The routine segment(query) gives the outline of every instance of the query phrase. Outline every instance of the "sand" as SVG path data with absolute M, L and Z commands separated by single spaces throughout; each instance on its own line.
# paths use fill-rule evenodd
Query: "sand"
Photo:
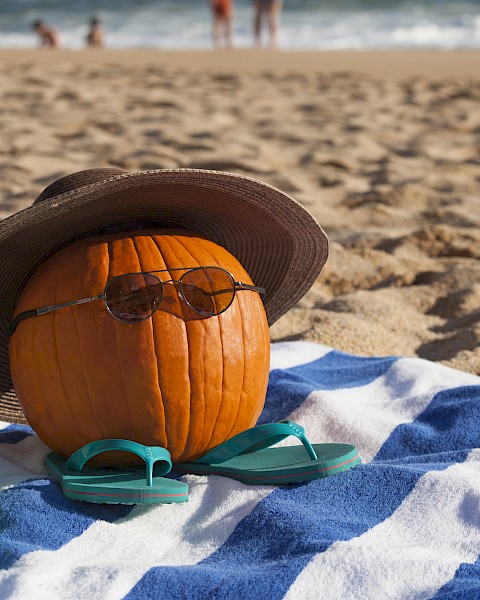
M 93 50 L 89 51 L 0 51 L 0 219 L 30 205 L 43 188 L 57 178 L 80 169 L 115 165 L 129 170 L 186 167 L 226 170 L 261 179 L 292 195 L 313 213 L 330 237 L 331 255 L 324 270 L 308 294 L 270 329 L 272 341 L 304 339 L 365 356 L 394 355 L 417 356 L 480 374 L 480 97 L 479 52 L 305 53 L 256 51 L 182 52 Z

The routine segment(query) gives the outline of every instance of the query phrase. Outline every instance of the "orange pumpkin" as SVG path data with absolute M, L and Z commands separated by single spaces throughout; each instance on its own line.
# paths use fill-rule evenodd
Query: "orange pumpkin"
M 132 325 L 119 322 L 110 316 L 101 300 L 58 310 L 23 321 L 10 339 L 10 365 L 16 393 L 29 423 L 46 445 L 65 458 L 85 443 L 104 438 L 123 438 L 168 448 L 174 462 L 195 459 L 213 447 L 255 424 L 263 407 L 269 372 L 269 331 L 262 301 L 255 291 L 239 291 L 230 307 L 220 315 L 203 319 L 190 319 L 173 286 L 166 285 L 170 290 L 160 309 L 144 322 Z M 56 253 L 38 267 L 22 292 L 15 313 L 101 294 L 107 281 L 120 274 L 138 271 L 217 265 L 229 270 L 236 279 L 251 284 L 251 279 L 234 256 L 213 242 L 188 233 L 157 230 L 124 233 L 80 240 Z

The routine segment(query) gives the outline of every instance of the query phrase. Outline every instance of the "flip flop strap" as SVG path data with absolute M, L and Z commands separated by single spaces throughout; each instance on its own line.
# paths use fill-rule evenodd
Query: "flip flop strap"
M 306 437 L 305 432 L 303 427 L 289 420 L 285 420 L 277 423 L 266 424 L 257 426 L 240 433 L 210 451 L 195 461 L 196 463 L 205 464 L 219 464 L 239 455 L 248 453 L 267 448 L 281 441 L 289 436 L 295 436 L 302 442 L 312 460 L 317 460 L 316 452 Z
M 84 446 L 72 454 L 66 463 L 66 467 L 73 470 L 81 471 L 86 462 L 99 454 L 110 451 L 118 450 L 130 452 L 137 455 L 145 461 L 146 465 L 146 478 L 147 486 L 153 486 L 153 466 L 158 461 L 163 462 L 159 474 L 164 475 L 171 471 L 172 465 L 171 456 L 168 450 L 162 447 L 150 446 L 145 446 L 136 442 L 122 439 L 105 439 L 92 442 Z

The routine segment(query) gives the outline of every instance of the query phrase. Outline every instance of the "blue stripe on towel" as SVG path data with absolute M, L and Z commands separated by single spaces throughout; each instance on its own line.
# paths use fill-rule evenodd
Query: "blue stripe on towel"
M 16 431 L 22 431 L 28 433 L 33 434 L 33 431 L 31 427 L 27 425 L 17 424 L 9 424 L 8 426 L 0 430 L 0 434 L 1 432 Z
M 31 431 L 27 431 L 23 430 L 6 428 L 0 432 L 0 444 L 15 444 L 20 442 L 29 436 L 33 435 Z
M 33 429 L 28 425 L 22 425 L 19 423 L 11 423 L 1 431 L 25 431 L 28 433 L 33 433 Z
M 332 390 L 365 386 L 384 374 L 399 358 L 389 357 L 374 358 L 353 356 L 337 351 L 331 351 L 323 357 L 309 363 L 283 370 L 278 369 L 271 371 L 269 381 L 265 406 L 257 424 L 275 422 L 285 418 L 299 407 L 311 392 L 318 390 Z
M 15 444 L 21 441 L 30 435 L 33 435 L 33 430 L 29 426 L 18 424 L 11 424 L 6 427 L 0 430 L 0 444 L 4 443 L 11 444 Z
M 132 507 L 120 505 L 100 505 L 76 502 L 68 499 L 63 495 L 58 485 L 51 480 L 35 480 L 21 483 L 0 493 L 0 522 L 1 540 L 0 569 L 7 569 L 24 554 L 37 550 L 56 550 L 82 533 L 93 523 L 98 520 L 113 522 L 128 515 Z
M 441 588 L 438 591 L 432 598 L 432 600 L 478 600 L 480 597 L 480 557 L 475 563 L 471 564 L 462 563 L 456 572 L 454 578 Z
M 419 454 L 425 455 L 438 452 L 468 449 L 480 447 L 480 386 L 454 388 L 438 392 L 424 411 L 411 423 L 406 423 L 397 427 L 385 442 L 377 454 L 376 460 L 380 460 Z

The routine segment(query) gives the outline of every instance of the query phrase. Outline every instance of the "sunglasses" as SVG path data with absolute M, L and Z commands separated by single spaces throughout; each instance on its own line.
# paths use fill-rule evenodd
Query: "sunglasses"
M 218 315 L 227 310 L 234 300 L 237 290 L 251 290 L 263 295 L 267 292 L 262 288 L 236 281 L 230 272 L 220 267 L 209 266 L 205 267 L 186 268 L 130 273 L 117 276 L 108 281 L 102 294 L 59 304 L 26 311 L 19 314 L 14 318 L 7 332 L 8 336 L 12 335 L 21 321 L 27 318 L 45 314 L 59 309 L 103 299 L 107 310 L 114 319 L 129 324 L 139 323 L 151 317 L 160 307 L 164 294 L 164 286 L 169 283 L 175 286 L 179 295 L 190 309 L 204 318 Z M 163 273 L 172 271 L 185 271 L 178 280 L 162 281 L 155 273 Z

